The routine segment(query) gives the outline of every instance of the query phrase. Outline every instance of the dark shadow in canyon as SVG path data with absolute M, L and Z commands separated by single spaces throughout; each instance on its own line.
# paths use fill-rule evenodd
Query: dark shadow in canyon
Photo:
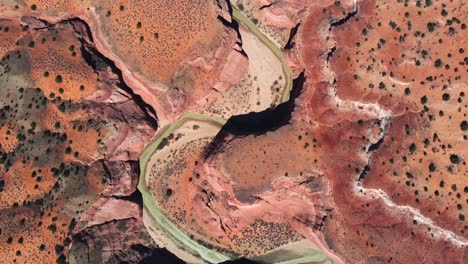
M 218 152 L 226 143 L 226 138 L 232 138 L 243 137 L 251 135 L 259 136 L 268 132 L 274 131 L 281 127 L 290 123 L 295 106 L 295 100 L 302 92 L 304 83 L 306 78 L 303 71 L 293 82 L 289 100 L 273 108 L 269 108 L 260 112 L 252 112 L 245 114 L 233 116 L 229 119 L 220 131 L 212 141 L 205 149 L 204 158 L 206 159 L 214 153 Z
M 107 67 L 110 67 L 112 72 L 118 76 L 118 80 L 117 87 L 121 89 L 131 96 L 131 100 L 138 106 L 145 115 L 145 121 L 154 129 L 158 129 L 157 114 L 153 107 L 152 107 L 143 100 L 141 96 L 135 93 L 124 81 L 122 71 L 116 66 L 114 61 L 111 60 L 102 54 L 94 47 L 94 43 L 87 43 L 86 39 L 90 39 L 91 42 L 93 42 L 93 39 L 91 31 L 88 25 L 82 20 L 78 18 L 74 18 L 67 21 L 72 25 L 82 44 L 80 48 L 81 53 L 86 62 L 96 71 L 103 70 Z
M 291 29 L 290 32 L 289 38 L 284 48 L 286 50 L 294 48 L 295 44 L 295 37 L 301 25 L 299 22 L 298 24 Z

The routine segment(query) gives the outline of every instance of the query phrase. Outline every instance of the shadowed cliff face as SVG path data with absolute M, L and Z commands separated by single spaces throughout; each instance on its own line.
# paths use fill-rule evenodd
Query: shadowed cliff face
M 280 251 L 279 259 L 303 249 L 295 244 L 305 242 L 309 249 L 319 249 L 337 263 L 420 263 L 425 261 L 443 263 L 465 263 L 467 241 L 466 130 L 466 63 L 467 15 L 462 1 L 310 1 L 292 0 L 270 1 L 147 1 L 142 5 L 128 1 L 7 1 L 0 3 L 0 258 L 7 263 L 184 263 L 175 253 L 188 253 L 176 245 L 172 253 L 163 247 L 171 243 L 152 238 L 143 224 L 143 204 L 141 194 L 137 190 L 140 153 L 160 128 L 173 124 L 184 112 L 195 112 L 228 119 L 225 125 L 201 128 L 197 122 L 170 135 L 158 149 L 165 151 L 184 140 L 188 142 L 160 159 L 164 161 L 177 157 L 157 178 L 158 166 L 151 172 L 158 182 L 151 186 L 153 196 L 170 219 L 199 244 L 231 256 L 253 258 L 280 247 L 291 247 Z M 240 24 L 232 18 L 234 6 L 283 52 L 295 78 L 289 101 L 255 113 L 251 94 L 259 93 L 258 76 L 250 76 L 251 56 L 244 50 Z M 271 76 L 272 87 L 266 86 L 268 93 L 274 94 L 281 76 Z M 255 263 L 244 258 L 223 263 Z M 269 256 L 259 263 L 270 263 L 279 256 Z
M 170 252 L 163 248 L 152 248 L 150 239 L 146 233 L 144 226 L 135 219 L 126 219 L 124 220 L 115 220 L 91 227 L 75 235 L 73 241 L 73 246 L 69 254 L 70 261 L 76 263 L 138 263 L 142 264 L 159 263 L 168 263 L 179 264 L 185 263 Z
M 165 249 L 144 248 L 140 246 L 139 245 L 139 250 L 144 252 L 148 252 L 146 257 L 145 257 L 138 263 L 141 264 L 147 264 L 158 263 L 158 262 L 167 263 L 182 264 L 186 262 L 184 262 L 178 258 L 173 254 Z
M 4 97 L 0 100 L 1 124 L 0 151 L 2 163 L 0 177 L 1 183 L 0 198 L 2 202 L 0 234 L 1 240 L 0 253 L 6 262 L 36 260 L 43 262 L 63 261 L 69 258 L 69 251 L 74 252 L 79 246 L 71 240 L 76 239 L 89 246 L 99 244 L 107 231 L 120 225 L 130 228 L 140 225 L 142 202 L 135 193 L 139 175 L 138 158 L 144 146 L 153 136 L 157 127 L 157 122 L 154 113 L 124 82 L 120 71 L 93 48 L 89 31 L 84 23 L 79 20 L 70 20 L 51 25 L 30 17 L 21 21 L 13 19 L 1 20 L 2 34 L 17 34 L 18 43 L 2 55 L 0 85 Z M 150 245 L 149 240 L 139 241 L 146 232 L 141 228 L 133 234 L 136 243 Z M 126 206 L 129 212 L 121 214 L 117 213 L 121 206 Z M 41 254 L 45 252 L 53 252 L 55 247 L 55 254 Z M 1 42 L 9 42 L 3 36 Z
M 290 123 L 295 106 L 295 100 L 301 94 L 305 80 L 304 71 L 298 77 L 293 80 L 293 86 L 291 90 L 289 100 L 273 108 L 269 108 L 260 112 L 253 112 L 246 114 L 234 116 L 230 117 L 226 123 L 210 144 L 206 147 L 205 154 L 205 159 L 207 159 L 225 145 L 225 143 L 233 138 L 254 135 L 256 136 L 277 130 L 277 129 Z
M 7 2 L 0 4 L 0 58 L 0 90 L 5 95 L 0 101 L 0 197 L 2 213 L 0 219 L 0 256 L 8 262 L 27 262 L 33 258 L 41 262 L 103 263 L 110 262 L 134 263 L 164 259 L 171 261 L 178 258 L 159 248 L 148 236 L 142 224 L 142 202 L 136 190 L 140 171 L 138 161 L 140 153 L 154 135 L 159 124 L 158 115 L 181 113 L 195 101 L 210 92 L 206 88 L 218 82 L 228 86 L 243 74 L 242 66 L 238 75 L 229 75 L 223 80 L 223 66 L 235 45 L 233 60 L 240 58 L 240 65 L 247 62 L 235 36 L 236 32 L 223 26 L 220 21 L 201 31 L 218 31 L 215 35 L 207 38 L 208 43 L 202 48 L 199 43 L 183 43 L 183 45 L 194 45 L 189 59 L 177 55 L 183 62 L 175 60 L 170 62 L 174 66 L 165 78 L 177 84 L 180 94 L 154 94 L 160 87 L 150 91 L 153 96 L 147 94 L 148 83 L 136 79 L 123 61 L 109 55 L 111 51 L 103 46 L 100 24 L 85 6 L 77 7 L 70 3 L 52 3 L 53 7 L 45 5 Z M 189 93 L 188 100 L 178 105 L 179 98 L 183 98 L 187 88 L 195 87 L 197 93 Z M 164 43 L 167 37 L 162 31 L 150 34 L 152 38 Z M 159 104 L 151 100 L 157 97 L 167 109 L 156 114 Z M 229 15 L 210 7 L 204 11 L 217 12 L 224 19 L 230 19 Z M 193 86 L 184 82 L 189 78 L 200 82 Z M 173 5 L 177 12 L 183 9 Z M 128 4 L 126 11 L 133 12 Z M 119 40 L 118 46 L 126 42 Z M 128 231 L 122 237 L 122 230 Z
M 125 82 L 122 75 L 122 71 L 117 67 L 113 61 L 106 57 L 94 47 L 93 38 L 89 26 L 82 20 L 75 18 L 68 21 L 72 24 L 76 34 L 82 44 L 80 48 L 84 60 L 95 70 L 105 70 L 108 66 L 118 79 L 116 83 L 117 88 L 122 90 L 131 96 L 131 100 L 138 106 L 145 116 L 145 122 L 151 125 L 153 129 L 157 130 L 157 115 L 154 109 L 143 100 L 141 96 L 135 93 Z
M 254 262 L 254 261 L 243 258 L 240 258 L 242 259 L 227 261 L 221 263 L 224 264 L 256 264 L 259 262 Z
M 303 93 L 297 98 L 292 117 L 278 108 L 231 118 L 206 150 L 204 158 L 211 170 L 218 169 L 231 181 L 234 194 L 242 204 L 259 204 L 265 194 L 280 176 L 270 176 L 269 165 L 289 176 L 297 163 L 324 174 L 330 184 L 334 199 L 332 212 L 324 219 L 323 232 L 327 245 L 346 261 L 363 261 L 371 263 L 377 259 L 388 261 L 421 261 L 427 258 L 441 262 L 447 257 L 457 263 L 463 262 L 467 243 L 464 206 L 462 202 L 466 195 L 460 189 L 466 165 L 466 151 L 460 147 L 467 138 L 460 125 L 466 117 L 464 93 L 460 89 L 465 83 L 466 74 L 457 65 L 465 63 L 459 49 L 461 40 L 467 33 L 461 29 L 463 21 L 453 27 L 459 17 L 444 26 L 427 18 L 417 18 L 417 14 L 426 12 L 437 17 L 447 16 L 448 6 L 428 4 L 422 12 L 420 6 L 376 1 L 367 1 L 324 7 L 311 4 L 295 40 L 298 45 L 288 45 L 291 63 L 304 71 L 307 78 Z M 279 166 L 281 158 L 293 145 L 288 143 L 292 129 L 303 146 L 303 151 L 297 150 L 288 169 Z M 448 43 L 451 55 L 441 55 L 439 43 Z M 396 9 L 388 20 L 374 14 L 383 14 L 394 5 Z M 311 156 L 309 164 L 301 159 L 301 154 Z M 442 132 L 441 127 L 449 127 L 451 132 Z M 424 48 L 415 48 L 414 43 L 421 43 Z M 267 147 L 275 143 L 276 152 Z M 431 252 L 422 253 L 426 247 L 431 247 Z M 467 17 L 457 11 L 452 11 L 458 16 Z M 422 33 L 429 39 L 419 40 Z M 444 202 L 433 205 L 433 199 Z M 406 250 L 401 254 L 402 242 Z M 369 258 L 369 250 L 375 257 Z M 306 153 L 312 147 L 312 153 Z
M 289 100 L 273 108 L 269 108 L 260 112 L 253 112 L 246 114 L 234 116 L 230 117 L 227 122 L 223 127 L 219 135 L 222 137 L 224 133 L 231 134 L 235 136 L 256 135 L 260 135 L 269 131 L 273 131 L 289 123 L 292 117 L 295 106 L 295 99 L 301 94 L 305 80 L 305 74 L 301 73 L 297 78 L 293 80 L 293 86 L 291 91 Z

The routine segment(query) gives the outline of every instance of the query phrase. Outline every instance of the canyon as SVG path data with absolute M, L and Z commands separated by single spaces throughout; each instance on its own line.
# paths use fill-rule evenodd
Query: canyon
M 462 1 L 299 0 L 209 1 L 120 1 L 6 0 L 0 3 L 0 199 L 0 255 L 6 263 L 359 263 L 463 263 L 467 262 L 467 172 L 467 59 L 463 45 L 468 36 L 466 4 Z

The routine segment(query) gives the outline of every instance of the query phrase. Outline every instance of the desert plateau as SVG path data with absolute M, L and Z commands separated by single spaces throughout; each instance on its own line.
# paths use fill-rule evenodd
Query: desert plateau
M 260 264 L 429 263 L 468 264 L 468 45 L 468 2 L 461 0 L 119 0 L 0 0 L 0 263 L 119 264 L 196 264 L 215 263 Z

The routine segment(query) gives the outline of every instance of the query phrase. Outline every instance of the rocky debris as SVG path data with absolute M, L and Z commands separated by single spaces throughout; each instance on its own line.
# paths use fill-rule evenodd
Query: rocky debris
M 18 222 L 11 226 L 6 221 L 1 222 L 0 235 L 4 241 L 21 231 L 23 241 L 26 235 L 33 232 L 26 241 L 26 246 L 20 248 L 3 241 L 0 252 L 7 263 L 27 259 L 37 259 L 44 262 L 61 261 L 74 258 L 69 252 L 72 233 L 90 245 L 98 247 L 104 237 L 88 235 L 97 226 L 118 227 L 111 223 L 124 221 L 127 228 L 140 228 L 133 235 L 139 242 L 145 231 L 141 228 L 142 200 L 134 198 L 139 175 L 138 159 L 144 147 L 154 135 L 158 125 L 154 111 L 126 85 L 118 68 L 95 49 L 91 32 L 83 20 L 75 19 L 49 22 L 28 15 L 20 20 L 11 19 L 11 24 L 18 24 L 22 34 L 17 43 L 8 53 L 22 54 L 11 60 L 8 54 L 2 58 L 2 79 L 24 79 L 20 85 L 10 89 L 10 85 L 2 86 L 3 93 L 24 95 L 0 101 L 3 109 L 8 109 L 10 104 L 16 105 L 22 121 L 15 130 L 30 129 L 20 143 L 11 150 L 9 157 L 2 154 L 2 163 L 9 159 L 13 168 L 1 167 L 1 180 L 2 184 L 1 201 L 6 207 L 5 215 L 18 217 Z M 11 74 L 3 69 L 22 67 L 22 60 L 26 60 L 32 66 Z M 58 256 L 43 254 L 44 248 L 52 249 L 54 245 Z M 14 120 L 15 114 L 2 115 L 1 126 L 10 119 Z M 7 199 L 5 195 L 19 189 L 23 185 L 19 194 L 13 194 Z M 139 259 L 128 259 L 136 262 L 152 252 L 148 249 Z M 2 33 L 9 34 L 10 28 L 3 30 L 5 21 L 2 20 Z M 113 259 L 112 253 L 105 253 L 103 259 Z M 20 159 L 25 160 L 19 168 Z M 34 106 L 34 113 L 28 113 Z M 113 245 L 109 245 L 109 250 L 113 250 Z M 115 237 L 118 232 L 110 236 Z
M 96 225 L 99 225 L 109 221 L 125 219 L 134 218 L 141 221 L 141 209 L 139 205 L 131 201 L 115 198 L 101 198 L 96 201 L 93 204 L 88 210 L 87 214 L 80 218 L 80 222 L 86 223 L 85 229 L 86 228 Z M 125 211 L 120 209 L 125 208 Z
M 149 238 L 140 220 L 131 217 L 130 219 L 114 220 L 86 228 L 78 234 L 74 235 L 71 249 L 69 255 L 69 263 L 144 263 L 154 255 L 171 255 L 166 252 L 158 253 L 163 250 L 153 249 Z M 167 259 L 173 260 L 177 258 L 173 256 Z
M 192 30 L 173 36 L 179 27 L 163 32 L 166 25 L 146 26 L 154 20 L 136 23 L 130 38 L 120 40 L 114 18 L 125 11 L 141 13 L 142 6 L 113 6 L 85 1 L 81 4 L 59 2 L 40 6 L 21 3 L 15 7 L 10 0 L 0 5 L 2 71 L 5 98 L 1 98 L 1 121 L 8 120 L 9 124 L 0 128 L 2 173 L 0 189 L 2 200 L 1 252 L 10 263 L 38 256 L 44 262 L 95 263 L 148 263 L 154 260 L 181 263 L 175 256 L 153 244 L 142 224 L 142 202 L 136 190 L 139 156 L 158 128 L 174 121 L 184 113 L 207 108 L 242 79 L 249 64 L 236 23 L 231 16 L 234 7 L 242 12 L 285 53 L 296 80 L 290 100 L 274 109 L 232 117 L 206 148 L 198 146 L 201 154 L 182 155 L 177 166 L 169 168 L 169 180 L 159 187 L 161 205 L 171 219 L 200 243 L 232 256 L 278 258 L 273 250 L 280 248 L 290 255 L 298 251 L 283 248 L 305 240 L 337 262 L 380 262 L 417 263 L 426 261 L 464 263 L 467 246 L 464 203 L 467 191 L 463 177 L 466 173 L 466 154 L 463 143 L 466 138 L 465 72 L 462 67 L 467 63 L 461 44 L 466 37 L 466 16 L 458 2 L 445 2 L 331 1 L 269 0 L 224 2 L 217 0 L 206 8 L 191 8 L 190 19 L 175 20 L 181 27 L 206 24 L 207 13 L 214 29 Z M 185 9 L 170 1 L 175 10 L 161 15 L 180 15 Z M 55 245 L 56 256 L 46 256 L 38 252 L 46 249 Z M 186 38 L 189 34 L 199 41 L 163 45 Z M 17 246 L 32 232 L 36 235 L 19 251 Z M 181 188 L 174 188 L 180 179 L 186 179 Z M 148 32 L 147 28 L 161 28 L 161 32 Z M 32 149 L 41 155 L 29 156 Z M 78 82 L 91 82 L 85 86 Z
M 214 84 L 213 88 L 222 93 L 234 85 L 240 82 L 244 76 L 247 70 L 248 63 L 248 59 L 242 52 L 242 48 L 237 44 L 228 56 L 223 68 L 219 76 L 218 81 Z
M 260 21 L 264 21 L 267 25 L 271 25 L 277 28 L 285 29 L 290 30 L 296 26 L 303 19 L 306 14 L 307 10 L 307 1 L 298 0 L 300 1 L 257 1 L 257 6 L 261 6 L 255 14 Z
M 198 226 L 186 226 L 179 216 L 173 219 L 189 232 L 193 228 L 205 234 L 204 241 L 210 241 L 210 237 L 222 239 L 234 233 L 254 215 L 261 214 L 263 206 L 270 203 L 276 208 L 289 208 L 269 213 L 273 219 L 295 219 L 293 229 L 306 237 L 337 262 L 421 262 L 428 259 L 435 262 L 449 261 L 456 263 L 463 263 L 467 242 L 465 232 L 463 206 L 453 203 L 454 198 L 464 200 L 456 179 L 463 174 L 465 151 L 456 147 L 465 136 L 460 132 L 460 114 L 464 108 L 462 95 L 458 96 L 458 107 L 438 109 L 441 100 L 450 101 L 451 82 L 462 77 L 433 71 L 444 64 L 440 60 L 413 74 L 404 58 L 409 53 L 421 54 L 427 61 L 432 50 L 437 55 L 437 48 L 430 45 L 447 42 L 454 47 L 461 33 L 452 26 L 453 39 L 442 39 L 442 35 L 437 35 L 433 41 L 424 42 L 429 50 L 413 50 L 414 45 L 404 44 L 411 38 L 412 29 L 415 24 L 408 17 L 421 7 L 400 5 L 393 21 L 381 21 L 384 16 L 376 16 L 375 12 L 385 13 L 389 5 L 381 1 L 321 1 L 312 3 L 303 3 L 306 7 L 294 37 L 289 40 L 287 55 L 296 74 L 304 71 L 305 79 L 303 93 L 293 100 L 295 107 L 288 109 L 290 116 L 283 123 L 278 111 L 272 110 L 274 118 L 269 119 L 265 112 L 232 117 L 205 150 L 202 161 L 197 160 L 192 184 L 197 186 L 190 190 L 191 209 L 181 212 L 197 216 Z M 267 168 L 287 163 L 280 158 L 294 148 L 293 137 L 301 143 L 301 149 L 294 152 L 287 170 L 292 170 L 301 164 L 307 173 L 317 173 L 323 177 L 301 178 L 295 174 L 275 175 Z M 305 211 L 303 200 L 294 200 L 304 194 L 293 185 L 300 181 L 320 193 L 322 202 L 328 195 L 334 198 L 328 203 L 307 206 L 317 210 L 315 215 L 298 214 Z M 258 1 L 264 10 L 296 1 Z M 453 179 L 441 178 L 435 163 L 442 163 L 450 174 L 456 175 Z M 452 135 L 445 135 L 443 144 L 437 125 L 453 127 Z M 423 95 L 409 88 L 413 86 L 429 85 L 431 90 Z M 252 17 L 251 8 L 236 0 L 235 5 Z M 213 246 L 223 248 L 223 243 L 238 246 L 234 238 L 228 242 L 211 242 Z M 434 32 L 437 26 L 418 22 L 425 31 Z M 384 32 L 370 46 L 370 32 Z M 458 122 L 444 122 L 443 117 L 449 112 Z M 177 207 L 178 195 L 165 202 Z M 428 204 L 434 197 L 443 202 L 440 206 Z M 406 7 L 407 22 L 396 22 L 404 12 Z M 228 248 L 228 253 L 235 254 L 241 249 Z M 257 253 L 242 251 L 242 255 L 252 256 Z M 188 176 L 190 172 L 177 171 L 183 177 Z M 445 181 L 454 181 L 448 191 Z M 318 184 L 312 179 L 324 179 L 324 183 Z M 433 193 L 425 194 L 430 188 L 436 189 Z M 271 150 L 268 145 L 274 145 L 277 150 Z M 177 194 L 181 191 L 169 185 Z M 373 59 L 378 54 L 380 62 Z M 261 233 L 256 236 L 261 242 Z M 427 6 L 428 13 L 434 12 Z M 411 33 L 398 33 L 406 30 Z
M 138 162 L 132 161 L 103 161 L 103 165 L 106 173 L 107 184 L 105 189 L 103 190 L 102 195 L 109 197 L 112 196 L 129 196 L 135 191 L 138 182 L 139 174 L 139 166 Z
M 433 70 L 418 71 L 424 75 L 419 83 L 416 79 L 395 82 L 388 88 L 388 78 L 383 72 L 390 68 L 392 58 L 404 57 L 410 49 L 401 37 L 389 38 L 397 35 L 399 15 L 391 16 L 385 11 L 381 1 L 340 1 L 340 5 L 331 5 L 326 8 L 313 5 L 309 7 L 308 14 L 299 30 L 300 36 L 290 52 L 290 57 L 294 66 L 302 65 L 305 69 L 308 82 L 303 95 L 298 100 L 298 109 L 295 116 L 310 123 L 324 134 L 316 137 L 321 146 L 325 159 L 330 161 L 324 172 L 332 184 L 335 204 L 333 216 L 325 225 L 324 232 L 328 245 L 349 262 L 359 261 L 372 262 L 377 259 L 400 262 L 420 262 L 427 259 L 436 262 L 448 257 L 454 262 L 462 263 L 467 242 L 465 235 L 454 232 L 453 227 L 464 225 L 446 213 L 444 217 L 434 215 L 434 205 L 420 206 L 424 198 L 419 196 L 420 190 L 403 191 L 403 186 L 387 188 L 387 184 L 398 182 L 411 187 L 425 181 L 423 177 L 416 178 L 412 173 L 399 172 L 397 168 L 402 166 L 415 167 L 418 159 L 407 158 L 415 154 L 416 144 L 407 144 L 400 135 L 405 133 L 412 143 L 419 138 L 413 130 L 431 137 L 429 126 L 424 120 L 422 112 L 430 110 L 424 106 L 418 106 L 413 102 L 421 99 L 410 95 L 411 91 L 408 87 L 423 84 L 432 78 L 425 79 Z M 376 42 L 380 62 L 386 65 L 381 68 L 371 62 L 377 53 L 369 46 L 362 48 L 370 40 L 369 31 L 381 32 Z M 407 17 L 415 7 L 396 4 L 402 14 L 406 11 Z M 382 16 L 375 14 L 381 10 L 390 21 L 381 21 Z M 353 140 L 356 136 L 364 138 L 367 142 L 358 143 Z M 380 69 L 380 74 L 371 74 L 373 66 Z M 398 75 L 401 77 L 411 75 L 409 71 Z M 419 161 L 427 159 L 425 150 Z M 362 131 L 358 126 L 368 126 L 367 131 Z M 389 24 L 385 28 L 379 29 L 381 23 Z M 433 53 L 438 48 L 427 46 Z M 384 164 L 391 164 L 392 169 L 385 168 Z M 439 93 L 434 91 L 424 99 Z M 386 151 L 390 145 L 394 147 L 392 151 Z M 408 145 L 409 152 L 401 149 Z M 334 164 L 333 160 L 339 160 L 341 164 Z M 404 244 L 404 254 L 399 246 Z M 457 41 L 455 37 L 445 41 Z M 392 54 L 386 48 L 391 46 Z M 390 77 L 396 77 L 391 70 Z M 345 245 L 352 245 L 349 251 Z M 439 102 L 441 97 L 432 99 Z M 408 178 L 402 180 L 399 175 Z M 366 186 L 366 182 L 374 183 Z

